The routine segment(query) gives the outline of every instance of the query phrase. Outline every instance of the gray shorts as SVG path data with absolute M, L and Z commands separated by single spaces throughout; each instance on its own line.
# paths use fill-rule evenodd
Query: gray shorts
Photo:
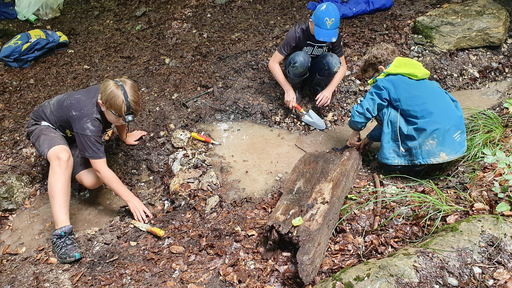
M 88 158 L 81 156 L 77 144 L 74 142 L 68 142 L 65 137 L 52 127 L 43 125 L 31 119 L 27 126 L 27 138 L 33 145 L 38 153 L 47 159 L 48 152 L 54 147 L 60 145 L 65 145 L 70 149 L 73 160 L 73 164 L 72 177 L 75 178 L 77 174 L 84 170 L 88 169 L 92 167 Z

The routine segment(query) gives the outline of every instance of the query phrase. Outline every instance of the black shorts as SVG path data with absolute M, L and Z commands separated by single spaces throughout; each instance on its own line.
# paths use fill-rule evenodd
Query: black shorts
M 84 170 L 88 169 L 92 167 L 88 158 L 81 156 L 76 142 L 67 141 L 67 139 L 59 132 L 50 126 L 41 125 L 41 124 L 31 119 L 27 126 L 27 138 L 33 145 L 38 153 L 47 159 L 48 152 L 54 147 L 60 145 L 65 145 L 70 149 L 73 160 L 73 164 L 72 177 L 75 178 L 77 174 Z

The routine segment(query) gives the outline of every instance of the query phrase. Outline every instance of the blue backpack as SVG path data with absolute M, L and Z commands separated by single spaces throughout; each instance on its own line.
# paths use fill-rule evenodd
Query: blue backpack
M 308 2 L 307 8 L 314 11 L 319 4 L 327 2 L 333 3 L 337 7 L 340 14 L 340 18 L 347 18 L 354 17 L 359 15 L 366 14 L 388 9 L 393 6 L 393 0 L 319 0 L 319 3 L 313 2 Z
M 63 33 L 46 30 L 37 29 L 19 34 L 12 39 L 3 46 L 0 52 L 0 61 L 4 63 L 7 66 L 20 68 L 24 68 L 30 66 L 31 62 L 50 55 L 56 51 L 67 49 L 69 45 L 68 38 Z

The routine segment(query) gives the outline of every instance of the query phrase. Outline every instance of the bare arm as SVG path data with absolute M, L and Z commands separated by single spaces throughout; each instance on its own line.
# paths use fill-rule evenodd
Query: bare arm
M 296 96 L 294 91 L 292 87 L 287 80 L 279 64 L 284 60 L 284 56 L 283 56 L 278 52 L 276 50 L 268 64 L 269 69 L 276 80 L 281 86 L 285 93 L 285 104 L 292 110 L 296 103 Z
M 342 80 L 346 74 L 347 70 L 347 64 L 346 66 L 345 56 L 341 56 L 343 57 L 340 57 L 340 61 L 341 65 L 340 68 L 331 81 L 327 87 L 321 92 L 317 95 L 316 100 L 316 104 L 320 107 L 329 105 L 334 91 L 338 85 Z
M 138 130 L 136 130 L 130 133 L 127 133 L 127 130 L 126 125 L 116 125 L 116 130 L 119 135 L 120 138 L 128 145 L 136 145 L 140 142 L 136 141 L 141 137 L 147 134 L 147 132 Z
M 90 159 L 92 167 L 103 182 L 105 184 L 120 197 L 127 203 L 135 219 L 140 222 L 147 222 L 147 219 L 153 217 L 151 213 L 145 205 L 125 186 L 113 171 L 109 168 L 107 164 L 106 159 Z

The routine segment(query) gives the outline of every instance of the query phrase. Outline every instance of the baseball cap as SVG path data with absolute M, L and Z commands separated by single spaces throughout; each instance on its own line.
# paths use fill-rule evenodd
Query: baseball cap
M 318 5 L 310 19 L 314 22 L 314 35 L 317 40 L 328 42 L 336 42 L 338 35 L 338 30 L 340 22 L 340 15 L 338 9 L 333 3 L 327 2 Z

